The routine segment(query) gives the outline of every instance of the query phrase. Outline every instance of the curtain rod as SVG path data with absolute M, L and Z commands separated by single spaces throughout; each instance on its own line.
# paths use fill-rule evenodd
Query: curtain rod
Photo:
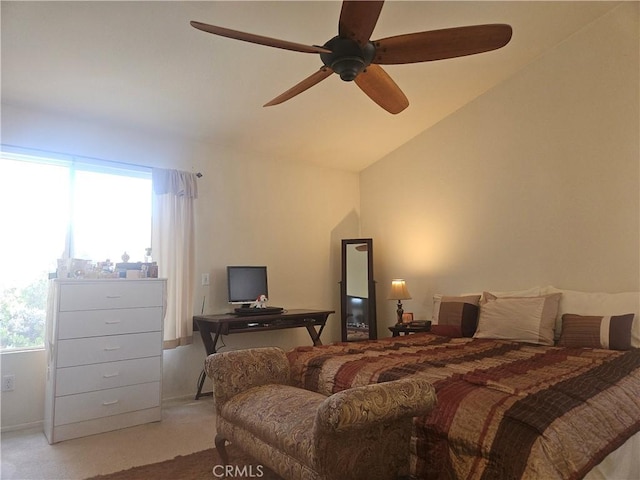
M 101 162 L 112 164 L 153 169 L 150 166 L 130 163 L 119 161 L 107 160 L 98 158 L 79 155 L 74 155 L 70 154 L 39 149 L 21 147 L 16 145 L 4 144 L 0 144 L 2 150 L 9 149 L 9 153 L 16 153 L 26 155 L 36 156 L 38 154 L 44 156 L 65 157 L 66 160 L 72 161 L 77 159 L 82 160 Z M 204 176 L 200 171 L 195 174 L 197 178 L 201 178 Z

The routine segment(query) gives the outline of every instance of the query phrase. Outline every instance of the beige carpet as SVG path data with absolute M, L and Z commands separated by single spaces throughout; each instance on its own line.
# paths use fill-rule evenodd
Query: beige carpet
M 5 480 L 79 480 L 164 461 L 180 455 L 184 456 L 214 447 L 215 427 L 215 411 L 212 397 L 205 397 L 195 402 L 192 397 L 164 402 L 162 421 L 66 441 L 49 445 L 40 427 L 3 433 L 0 437 L 0 479 Z M 211 475 L 209 480 L 216 480 Z
M 209 480 L 217 478 L 250 479 L 259 478 L 263 480 L 280 480 L 280 477 L 232 445 L 227 445 L 230 464 L 226 468 L 229 475 L 225 476 L 225 468 L 222 464 L 217 450 L 214 448 L 191 454 L 177 457 L 171 460 L 140 466 L 110 474 L 92 477 L 88 480 L 146 480 L 150 479 L 159 480 L 173 480 L 177 479 L 192 480 Z

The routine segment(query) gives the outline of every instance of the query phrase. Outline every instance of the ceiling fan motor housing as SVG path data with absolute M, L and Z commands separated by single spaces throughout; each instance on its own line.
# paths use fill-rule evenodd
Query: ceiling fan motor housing
M 337 36 L 326 42 L 324 47 L 332 51 L 331 53 L 321 53 L 320 56 L 324 64 L 332 69 L 335 73 L 339 74 L 340 78 L 345 81 L 353 81 L 366 67 L 370 65 L 375 56 L 376 49 L 373 43 L 369 41 L 362 48 L 356 41 L 346 38 L 342 38 Z

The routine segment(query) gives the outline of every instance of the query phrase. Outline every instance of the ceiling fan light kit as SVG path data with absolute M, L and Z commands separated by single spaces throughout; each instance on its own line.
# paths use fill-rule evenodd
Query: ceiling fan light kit
M 352 81 L 367 67 L 371 64 L 375 56 L 376 49 L 372 42 L 368 42 L 362 47 L 354 40 L 336 36 L 327 42 L 324 47 L 332 51 L 329 53 L 321 53 L 320 57 L 325 66 L 329 67 L 345 81 Z
M 264 105 L 269 106 L 280 104 L 307 90 L 335 72 L 345 81 L 355 81 L 356 85 L 377 104 L 390 113 L 398 114 L 410 104 L 402 91 L 380 65 L 415 63 L 467 56 L 498 49 L 506 45 L 511 40 L 512 30 L 509 25 L 501 24 L 466 26 L 400 35 L 372 41 L 370 37 L 376 24 L 384 2 L 374 1 L 345 0 L 342 5 L 338 26 L 338 34 L 321 47 L 315 45 L 311 46 L 233 30 L 195 21 L 190 22 L 193 27 L 211 34 L 262 45 L 305 53 L 318 53 L 324 66 L 288 90 Z

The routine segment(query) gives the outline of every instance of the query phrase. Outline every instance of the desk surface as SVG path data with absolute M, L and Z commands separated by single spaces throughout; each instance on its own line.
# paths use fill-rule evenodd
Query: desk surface
M 323 310 L 295 309 L 287 310 L 277 314 L 240 315 L 231 313 L 211 315 L 197 315 L 193 317 L 194 323 L 200 321 L 217 324 L 222 323 L 245 323 L 249 321 L 255 321 L 263 323 L 268 321 L 286 318 L 291 319 L 303 319 L 309 317 L 327 316 L 336 312 L 335 311 Z

